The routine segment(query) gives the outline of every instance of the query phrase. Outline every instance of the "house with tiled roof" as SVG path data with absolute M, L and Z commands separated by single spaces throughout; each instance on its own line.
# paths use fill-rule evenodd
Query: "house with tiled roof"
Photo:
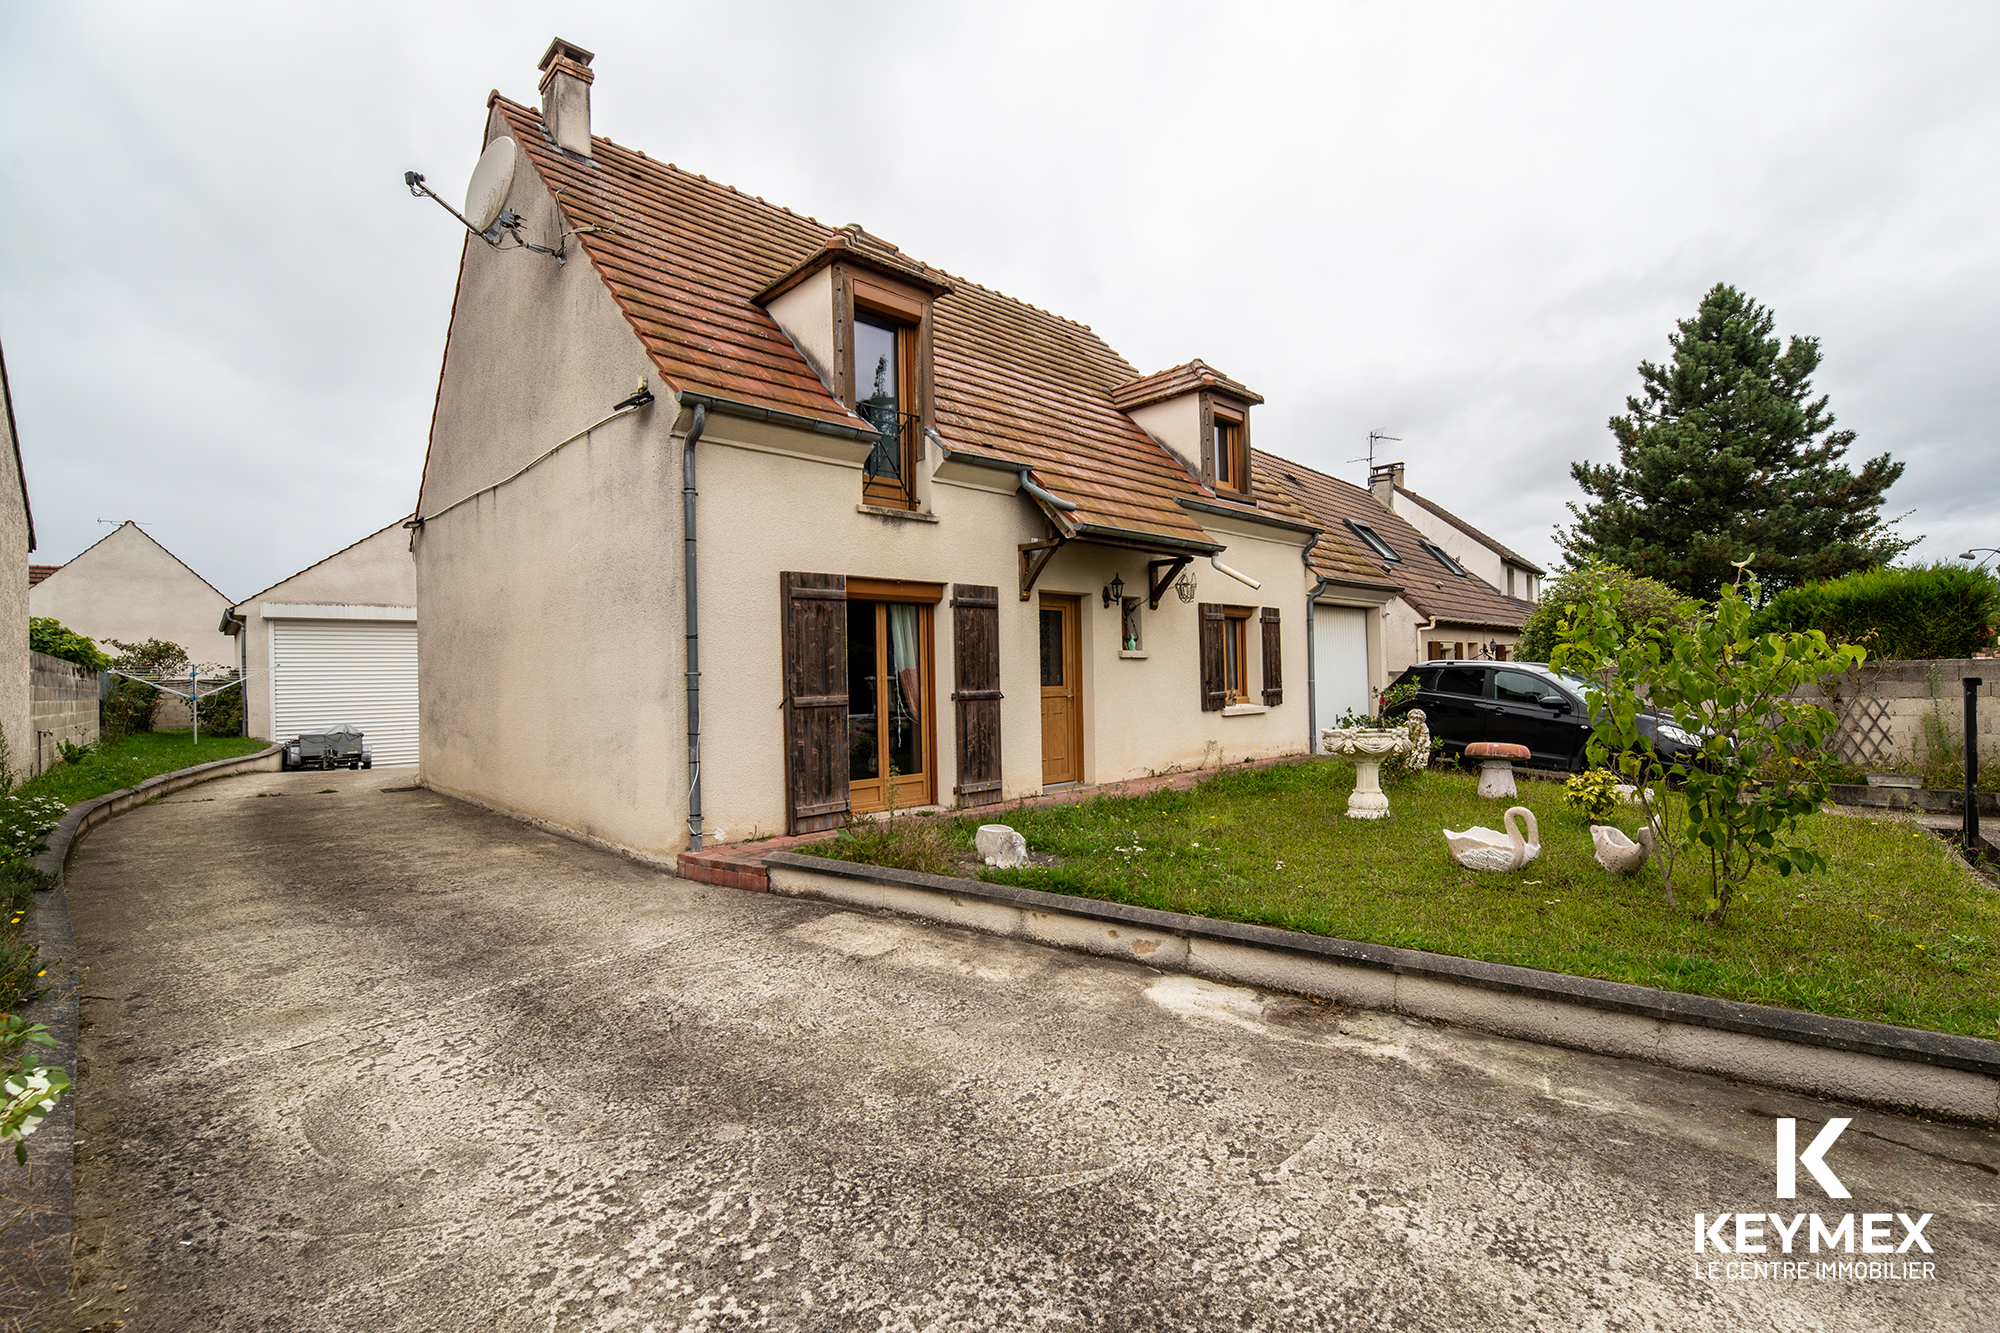
M 135 644 L 154 639 L 178 644 L 196 663 L 226 665 L 236 660 L 235 642 L 218 631 L 219 618 L 231 600 L 136 523 L 128 520 L 26 590 L 31 616 L 53 618 L 104 646 L 113 641 Z M 162 715 L 170 724 L 186 715 L 169 707 Z
M 1545 570 L 1434 501 L 1411 490 L 1405 485 L 1407 466 L 1401 461 L 1374 465 L 1370 470 L 1369 493 L 1378 503 L 1406 521 L 1451 558 L 1507 596 L 1531 603 L 1536 602 Z
M 1250 443 L 1258 393 L 1201 361 L 1144 375 L 1087 327 L 925 263 L 856 225 L 833 227 L 591 132 L 592 53 L 558 40 L 541 60 L 540 107 L 490 98 L 419 500 L 411 525 L 419 608 L 422 783 L 651 859 L 721 840 L 824 829 L 888 807 L 977 807 L 1064 786 L 1306 750 L 1313 723 L 1307 623 L 1324 573 L 1307 562 L 1322 526 L 1285 488 L 1270 484 Z M 1390 589 L 1357 575 L 1345 594 L 1378 607 Z
M 1382 603 L 1374 627 L 1380 635 L 1379 669 L 1372 682 L 1378 689 L 1413 662 L 1436 658 L 1504 660 L 1512 654 L 1533 603 L 1507 594 L 1476 572 L 1473 558 L 1461 558 L 1366 489 L 1286 459 L 1265 455 L 1257 459 L 1258 474 L 1265 484 L 1285 491 L 1323 530 L 1311 553 L 1312 568 L 1321 575 L 1393 587 L 1393 594 Z

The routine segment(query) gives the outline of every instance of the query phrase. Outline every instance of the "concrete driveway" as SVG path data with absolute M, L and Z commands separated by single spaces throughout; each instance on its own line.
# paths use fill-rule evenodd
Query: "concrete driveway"
M 1027 1329 L 1993 1329 L 2000 1306 L 2000 1134 L 1830 1107 L 1805 1098 L 1246 991 L 931 926 L 683 882 L 408 785 L 409 771 L 232 777 L 111 821 L 77 849 L 68 888 L 86 976 L 76 1209 L 78 1275 L 69 1327 L 136 1330 Z M 1766 1214 L 1935 1215 L 1903 1254 L 1830 1253 L 1782 1255 Z M 1796 1202 L 1774 1197 L 1774 1117 L 1797 1116 L 1803 1146 L 1831 1113 L 1856 1117 L 1824 1159 L 1855 1197 L 1827 1199 L 1804 1168 Z M 1738 1256 L 1734 1217 L 1697 1256 L 1695 1216 L 1754 1210 L 1767 1252 Z M 1881 1218 L 1892 1251 L 1905 1225 Z M 1821 1275 L 1813 1261 L 1863 1265 Z

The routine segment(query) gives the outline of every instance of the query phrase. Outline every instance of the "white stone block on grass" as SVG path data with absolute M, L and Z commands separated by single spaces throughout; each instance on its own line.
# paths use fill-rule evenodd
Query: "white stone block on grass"
M 1024 835 L 1003 824 L 986 824 L 977 829 L 975 847 L 986 866 L 1000 868 L 1014 868 L 1030 864 Z

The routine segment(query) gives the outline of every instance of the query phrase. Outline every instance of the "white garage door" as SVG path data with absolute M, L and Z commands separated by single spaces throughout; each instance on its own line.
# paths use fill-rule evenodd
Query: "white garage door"
M 417 627 L 414 623 L 274 620 L 272 626 L 273 737 L 282 740 L 347 722 L 363 732 L 376 766 L 411 766 L 418 761 Z
M 1367 672 L 1366 610 L 1320 604 L 1313 607 L 1314 689 L 1314 709 L 1317 729 L 1331 726 L 1346 712 L 1368 713 L 1373 711 Z M 1313 750 L 1320 750 L 1318 734 L 1314 734 Z

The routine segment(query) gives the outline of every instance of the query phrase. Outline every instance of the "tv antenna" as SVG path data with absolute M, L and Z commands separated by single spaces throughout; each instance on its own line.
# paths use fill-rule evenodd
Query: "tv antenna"
M 1389 436 L 1382 432 L 1371 430 L 1368 434 L 1368 452 L 1365 459 L 1359 458 L 1350 459 L 1349 462 L 1366 461 L 1372 474 L 1375 464 L 1376 444 L 1380 441 L 1387 441 L 1400 442 L 1400 437 Z

